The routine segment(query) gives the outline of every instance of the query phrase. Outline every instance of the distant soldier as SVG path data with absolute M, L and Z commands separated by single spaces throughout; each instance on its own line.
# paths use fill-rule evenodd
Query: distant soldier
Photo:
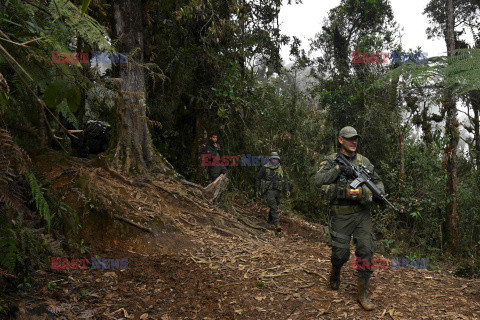
M 280 164 L 280 158 L 277 152 L 272 152 L 268 163 L 263 166 L 258 173 L 256 179 L 256 192 L 257 198 L 260 198 L 262 194 L 266 193 L 266 198 L 267 204 L 270 209 L 268 219 L 268 223 L 274 225 L 277 232 L 281 232 L 281 228 L 279 224 L 278 207 L 280 203 L 281 192 L 284 190 L 288 198 L 290 195 L 289 188 L 288 177 L 284 169 Z
M 211 155 L 212 159 L 212 165 L 208 167 L 210 178 L 212 182 L 216 180 L 221 174 L 226 174 L 227 170 L 224 165 L 220 164 L 222 156 L 223 155 L 220 146 L 218 142 L 218 137 L 216 133 L 212 133 L 210 136 L 209 141 L 206 146 L 206 153 Z
M 358 189 L 350 189 L 349 183 L 355 179 L 353 167 L 340 164 L 336 161 L 337 155 L 343 154 L 351 164 L 357 167 L 362 163 L 372 174 L 372 180 L 379 189 L 384 193 L 384 186 L 369 160 L 356 152 L 359 136 L 353 127 L 348 126 L 341 129 L 338 139 L 340 146 L 340 154 L 332 154 L 322 161 L 315 178 L 317 186 L 321 188 L 322 195 L 330 201 L 332 217 L 330 223 L 331 227 L 332 245 L 330 284 L 332 289 L 338 290 L 340 283 L 340 275 L 341 267 L 349 260 L 350 252 L 350 241 L 352 234 L 356 248 L 355 255 L 362 260 L 362 264 L 365 269 L 358 269 L 359 276 L 357 290 L 357 300 L 365 310 L 373 310 L 375 305 L 367 299 L 367 290 L 370 277 L 373 271 L 370 267 L 373 255 L 376 250 L 375 236 L 372 230 L 372 220 L 369 210 L 369 205 L 372 201 L 372 192 L 364 184 Z

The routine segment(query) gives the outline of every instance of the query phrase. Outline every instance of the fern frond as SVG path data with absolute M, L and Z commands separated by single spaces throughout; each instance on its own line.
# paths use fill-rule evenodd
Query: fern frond
M 9 273 L 13 273 L 16 265 L 19 258 L 19 251 L 17 247 L 17 241 L 11 238 L 4 238 L 0 240 L 0 265 L 6 267 Z
M 56 111 L 60 114 L 66 119 L 67 119 L 69 123 L 73 124 L 73 125 L 77 130 L 79 127 L 78 121 L 77 119 L 70 109 L 67 103 L 66 99 L 65 99 L 56 107 Z
M 469 91 L 480 89 L 480 49 L 458 49 L 453 51 L 450 56 L 445 56 L 429 58 L 429 65 L 419 66 L 412 64 L 405 64 L 391 71 L 375 82 L 374 87 L 384 87 L 387 81 L 392 80 L 397 80 L 401 77 L 406 77 L 420 85 L 427 85 L 433 82 L 440 83 L 445 87 L 452 89 L 455 94 L 462 94 Z
M 47 224 L 48 231 L 50 231 L 52 217 L 48 203 L 46 200 L 34 174 L 30 172 L 25 172 L 24 175 L 28 182 L 30 187 L 31 193 L 35 201 L 36 207 L 41 216 L 43 217 Z
M 15 173 L 15 171 L 23 171 L 26 167 L 26 163 L 31 161 L 25 151 L 16 145 L 7 131 L 3 129 L 0 129 L 0 202 L 4 203 L 17 212 L 23 212 L 25 213 L 29 211 L 24 204 L 25 202 L 25 190 L 20 182 L 20 176 Z
M 104 26 L 100 25 L 95 19 L 87 15 L 82 15 L 82 11 L 69 0 L 56 0 L 49 3 L 48 10 L 56 20 L 63 20 L 70 30 L 76 30 L 79 36 L 91 45 L 98 45 L 99 49 L 105 51 L 113 49 L 107 40 L 108 34 Z

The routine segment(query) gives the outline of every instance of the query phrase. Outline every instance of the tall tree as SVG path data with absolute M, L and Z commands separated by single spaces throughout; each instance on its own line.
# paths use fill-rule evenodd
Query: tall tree
M 445 135 L 447 139 L 447 144 L 444 149 L 445 155 L 447 175 L 446 196 L 446 236 L 445 238 L 449 251 L 454 254 L 458 254 L 460 250 L 460 243 L 458 231 L 459 216 L 457 208 L 458 207 L 457 190 L 457 174 L 458 170 L 457 159 L 457 148 L 459 140 L 459 123 L 457 117 L 456 99 L 454 95 L 454 91 L 456 86 L 454 82 L 454 86 L 446 84 L 443 100 L 442 98 L 442 112 L 445 116 Z M 443 36 L 447 47 L 448 66 L 455 61 L 453 58 L 457 44 L 463 46 L 458 38 L 463 32 L 456 32 L 455 28 L 470 26 L 473 21 L 477 21 L 476 12 L 478 4 L 473 3 L 476 1 L 462 0 L 432 0 L 428 4 L 424 12 L 428 14 L 434 25 L 426 30 L 430 37 L 437 36 Z
M 469 119 L 471 123 L 473 128 L 467 128 L 468 131 L 471 132 L 473 131 L 473 156 L 475 160 L 475 163 L 477 170 L 480 168 L 480 117 L 479 119 L 480 111 L 480 91 L 474 90 L 469 93 L 469 100 L 473 114 L 472 118 L 469 114 Z
M 444 106 L 446 113 L 445 133 L 448 140 L 448 145 L 445 150 L 447 173 L 447 183 L 446 222 L 447 229 L 446 232 L 448 246 L 452 253 L 457 254 L 460 248 L 458 233 L 458 222 L 459 218 L 457 208 L 458 203 L 457 196 L 457 158 L 456 153 L 458 144 L 459 136 L 456 103 L 455 99 L 450 89 L 447 89 L 445 97 Z M 454 28 L 455 20 L 453 4 L 453 0 L 448 0 L 447 9 L 448 14 L 447 19 L 446 41 L 448 56 L 450 57 L 455 49 L 455 41 Z
M 342 0 L 339 5 L 331 10 L 322 28 L 321 32 L 317 34 L 312 44 L 312 49 L 322 52 L 317 59 L 313 74 L 319 84 L 312 88 L 312 93 L 318 97 L 320 108 L 327 110 L 332 141 L 334 147 L 336 134 L 341 127 L 348 125 L 353 125 L 359 128 L 368 125 L 367 113 L 366 90 L 377 77 L 388 70 L 389 66 L 383 63 L 353 63 L 352 52 L 378 53 L 395 47 L 394 41 L 395 23 L 391 6 L 388 0 L 359 1 L 351 0 Z M 391 110 L 395 105 L 395 100 L 390 93 L 383 90 L 368 95 L 376 97 L 375 104 L 380 105 L 379 99 L 382 99 L 384 105 L 382 112 L 378 115 L 388 115 L 385 105 Z M 380 132 L 374 130 L 383 130 L 383 126 L 369 126 L 370 137 L 365 137 L 364 141 L 374 140 L 378 141 L 378 137 L 389 137 L 388 131 Z
M 113 0 L 113 20 L 112 25 L 114 38 L 118 40 L 118 52 L 129 52 L 129 61 L 125 64 L 120 64 L 117 70 L 117 75 L 120 79 L 119 87 L 119 94 L 116 104 L 117 123 L 113 158 L 112 159 L 112 166 L 127 174 L 132 173 L 145 173 L 149 171 L 165 172 L 170 169 L 166 163 L 155 153 L 147 123 L 145 81 L 143 59 L 144 50 L 143 33 L 143 9 L 141 0 Z

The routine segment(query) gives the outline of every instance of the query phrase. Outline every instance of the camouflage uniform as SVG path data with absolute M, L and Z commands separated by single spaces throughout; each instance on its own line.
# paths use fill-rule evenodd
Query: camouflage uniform
M 350 181 L 340 171 L 339 165 L 335 161 L 337 154 L 332 154 L 321 162 L 320 168 L 315 177 L 316 185 L 321 188 L 321 192 L 324 198 L 330 200 L 332 217 L 331 221 L 332 247 L 332 253 L 331 260 L 334 267 L 339 269 L 349 260 L 350 252 L 350 240 L 352 233 L 356 249 L 355 255 L 370 262 L 376 249 L 375 235 L 372 230 L 372 220 L 369 211 L 369 204 L 372 200 L 372 192 L 365 186 L 361 185 L 361 200 L 349 198 L 348 192 Z M 373 166 L 367 158 L 357 153 L 352 158 L 346 157 L 350 163 L 357 167 L 361 164 L 365 165 L 373 174 L 372 180 L 383 193 L 384 191 L 384 186 Z M 367 277 L 373 272 L 370 270 L 359 270 L 360 273 L 365 273 L 363 276 Z
M 266 163 L 260 170 L 256 178 L 256 193 L 266 193 L 266 198 L 267 204 L 270 209 L 268 220 L 269 223 L 279 227 L 278 206 L 280 203 L 281 192 L 289 193 L 289 187 L 287 174 L 281 165 L 279 163 L 275 166 L 270 163 Z

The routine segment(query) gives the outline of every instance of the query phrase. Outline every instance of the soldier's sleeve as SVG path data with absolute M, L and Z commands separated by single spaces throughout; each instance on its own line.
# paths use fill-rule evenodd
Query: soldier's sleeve
M 261 168 L 258 173 L 256 179 L 255 188 L 255 192 L 258 193 L 262 191 L 260 189 L 261 185 L 261 179 L 264 178 L 265 173 L 266 171 L 265 167 L 261 167 Z
M 385 188 L 383 183 L 377 172 L 376 172 L 374 167 L 368 159 L 365 159 L 365 164 L 367 168 L 371 173 L 372 171 L 372 180 L 379 189 L 384 193 L 385 193 Z
M 334 183 L 338 176 L 340 172 L 339 166 L 333 161 L 335 160 L 329 159 L 328 158 L 323 160 L 320 164 L 319 170 L 318 171 L 315 176 L 315 182 L 317 187 L 322 187 L 322 185 L 326 185 Z

